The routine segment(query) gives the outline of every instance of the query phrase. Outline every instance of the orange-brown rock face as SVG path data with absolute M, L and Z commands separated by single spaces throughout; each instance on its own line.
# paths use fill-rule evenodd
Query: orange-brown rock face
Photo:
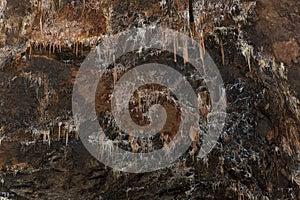
M 288 41 L 279 42 L 275 42 L 273 45 L 273 49 L 275 57 L 278 61 L 284 62 L 286 65 L 291 66 L 292 62 L 294 63 L 298 63 L 299 62 L 300 52 L 299 46 L 297 42 L 294 38 L 293 38 Z

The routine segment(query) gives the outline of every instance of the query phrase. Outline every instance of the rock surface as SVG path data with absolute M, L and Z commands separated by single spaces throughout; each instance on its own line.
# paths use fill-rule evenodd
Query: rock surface
M 43 1 L 27 1 L 7 0 L 0 0 L 0 18 L 5 22 L 1 24 L 0 61 L 0 197 L 11 199 L 194 199 L 300 199 L 299 131 L 300 125 L 300 102 L 296 97 L 300 95 L 299 66 L 299 2 L 295 0 L 276 1 L 258 0 L 256 4 L 247 1 L 239 4 L 229 1 L 215 1 L 210 4 L 192 0 L 194 22 L 185 20 L 183 16 L 190 5 L 183 1 L 146 1 L 142 0 L 134 1 Z M 58 138 L 58 121 L 69 122 L 71 114 L 72 85 L 80 65 L 92 47 L 96 45 L 101 34 L 113 34 L 129 28 L 153 25 L 173 28 L 183 32 L 188 23 L 194 37 L 205 43 L 206 49 L 214 59 L 221 73 L 226 89 L 228 106 L 226 123 L 218 143 L 212 152 L 204 160 L 197 160 L 194 156 L 187 153 L 176 163 L 166 169 L 144 174 L 131 174 L 117 171 L 105 166 L 92 157 L 75 135 L 70 135 L 68 145 L 66 145 L 66 131 L 62 131 Z M 34 128 L 49 128 L 51 132 L 51 145 L 44 141 L 42 136 L 33 132 Z M 112 86 L 112 79 L 98 91 L 106 101 Z M 160 55 L 150 59 L 170 63 L 169 54 Z M 123 59 L 133 65 L 140 62 L 135 60 L 138 56 L 135 54 L 127 56 Z M 47 12 L 42 14 L 42 5 L 48 6 Z M 105 122 L 104 116 L 99 116 L 99 121 Z M 179 59 L 178 64 L 183 66 L 183 59 Z M 108 74 L 107 79 L 113 76 Z M 202 31 L 203 35 L 197 34 Z

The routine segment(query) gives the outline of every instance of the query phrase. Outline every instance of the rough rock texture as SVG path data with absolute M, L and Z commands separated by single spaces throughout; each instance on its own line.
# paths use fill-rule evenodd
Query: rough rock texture
M 299 77 L 300 73 L 299 56 L 299 51 L 300 37 L 299 29 L 300 25 L 300 19 L 299 15 L 300 9 L 300 1 L 286 0 L 274 3 L 273 1 L 267 0 L 261 0 L 257 2 L 256 12 L 258 15 L 258 21 L 254 24 L 249 36 L 257 48 L 263 47 L 264 51 L 268 54 L 275 56 L 278 61 L 284 62 L 285 65 L 288 65 L 288 76 L 289 82 L 291 86 L 296 91 L 298 99 L 300 96 L 299 92 L 300 90 Z M 288 49 L 288 45 L 290 49 Z
M 299 47 L 297 41 L 293 38 L 288 41 L 281 42 L 277 42 L 273 44 L 273 49 L 275 57 L 278 61 L 281 61 L 285 63 L 289 66 L 291 66 L 293 61 L 296 65 L 298 63 L 298 59 L 300 51 L 299 52 Z
M 80 1 L 34 1 L 0 0 L 1 39 L 0 44 L 0 167 L 0 196 L 9 199 L 201 199 L 300 199 L 299 131 L 300 121 L 300 104 L 297 98 L 300 86 L 299 75 L 299 2 L 295 0 L 281 1 L 258 0 L 257 3 L 248 1 L 237 3 L 229 0 L 208 2 L 198 1 L 124 1 L 109 2 L 92 0 Z M 100 163 L 88 153 L 80 141 L 76 140 L 74 135 L 69 135 L 69 142 L 66 147 L 66 131 L 62 131 L 58 140 L 58 122 L 70 123 L 72 86 L 78 69 L 87 54 L 102 38 L 101 34 L 112 34 L 135 27 L 142 27 L 146 25 L 169 27 L 180 31 L 184 31 L 203 43 L 218 66 L 225 84 L 228 104 L 226 124 L 218 143 L 212 152 L 204 160 L 197 160 L 193 154 L 186 153 L 178 162 L 166 169 L 144 174 L 131 174 L 114 171 Z M 51 129 L 51 144 L 44 144 L 42 136 L 34 130 Z M 152 60 L 172 63 L 173 54 L 159 54 Z M 136 54 L 130 54 L 123 59 L 131 65 L 138 63 Z M 106 84 L 99 92 L 108 93 L 112 84 Z M 100 114 L 99 121 L 110 129 L 104 117 Z M 178 59 L 177 65 L 184 68 L 183 59 Z M 192 11 L 194 19 L 185 16 Z M 104 99 L 108 100 L 108 94 L 102 94 Z M 149 56 L 145 51 L 142 57 Z M 112 76 L 108 70 L 108 79 Z M 113 135 L 114 130 L 107 133 Z

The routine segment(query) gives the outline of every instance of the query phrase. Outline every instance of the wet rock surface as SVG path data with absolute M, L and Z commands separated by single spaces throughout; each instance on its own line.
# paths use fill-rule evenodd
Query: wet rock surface
M 105 166 L 91 156 L 74 132 L 67 136 L 67 131 L 62 127 L 59 133 L 58 122 L 69 123 L 71 115 L 71 106 L 72 86 L 81 63 L 93 44 L 85 43 L 104 31 L 115 33 L 130 27 L 141 27 L 145 24 L 158 24 L 184 31 L 185 21 L 181 14 L 189 6 L 184 2 L 166 1 L 166 5 L 155 1 L 115 2 L 109 7 L 107 2 L 97 1 L 87 1 L 86 16 L 76 20 L 83 12 L 82 6 L 84 1 L 62 1 L 60 14 L 53 16 L 62 16 L 67 19 L 80 31 L 85 20 L 96 24 L 89 12 L 97 12 L 97 2 L 106 7 L 104 14 L 108 21 L 106 30 L 99 26 L 77 40 L 69 38 L 70 43 L 50 43 L 31 45 L 34 40 L 46 41 L 42 36 L 38 22 L 33 24 L 37 29 L 36 33 L 25 33 L 22 37 L 5 33 L 8 38 L 3 45 L 5 49 L 10 45 L 17 49 L 15 54 L 0 54 L 7 60 L 1 65 L 0 78 L 0 185 L 0 196 L 9 199 L 197 199 L 300 199 L 299 135 L 300 115 L 299 101 L 295 96 L 299 95 L 299 34 L 298 13 L 299 3 L 295 1 L 281 1 L 276 3 L 265 0 L 258 0 L 255 8 L 248 2 L 238 5 L 230 1 L 221 3 L 215 2 L 211 5 L 202 5 L 198 1 L 194 2 L 195 23 L 203 30 L 206 49 L 214 59 L 221 73 L 226 90 L 228 107 L 226 123 L 218 143 L 211 153 L 204 160 L 197 160 L 195 156 L 187 152 L 178 161 L 168 168 L 154 172 L 139 174 L 131 174 L 117 171 Z M 8 7 L 22 10 L 16 15 L 10 11 L 6 11 L 6 20 L 19 20 L 28 13 L 37 21 L 40 15 L 38 9 L 31 8 L 31 2 L 7 1 Z M 111 71 L 108 71 L 106 86 L 101 86 L 98 91 L 105 100 L 109 99 L 107 92 L 111 90 L 113 84 Z M 211 17 L 203 18 L 198 22 L 196 8 L 208 11 L 206 16 L 225 13 L 224 17 L 216 22 Z M 49 129 L 51 133 L 51 144 L 44 140 L 43 135 L 33 133 L 34 128 L 40 130 Z M 172 54 L 159 54 L 149 60 L 161 60 L 169 64 L 173 58 Z M 131 63 L 138 63 L 136 54 L 130 54 L 123 59 Z M 54 30 L 48 22 L 44 22 L 43 30 Z M 25 51 L 15 45 L 20 44 L 24 36 Z M 14 34 L 20 32 L 20 27 L 11 28 Z M 100 123 L 108 124 L 101 114 L 99 118 Z M 178 66 L 183 65 L 184 60 L 178 57 Z M 250 45 L 254 45 L 254 53 L 250 51 Z M 58 8 L 58 2 L 54 2 L 54 8 Z M 146 51 L 141 57 L 149 56 Z M 288 70 L 282 68 L 281 61 Z M 108 132 L 113 138 L 114 132 Z M 104 111 L 109 110 L 107 104 Z M 77 15 L 69 14 L 76 11 Z M 194 38 L 200 37 L 195 33 Z M 69 31 L 62 30 L 63 34 Z M 93 43 L 98 42 L 96 37 Z

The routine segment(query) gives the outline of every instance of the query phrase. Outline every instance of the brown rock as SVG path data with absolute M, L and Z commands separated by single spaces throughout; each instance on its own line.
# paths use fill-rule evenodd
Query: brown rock
M 275 56 L 278 61 L 284 62 L 287 66 L 291 66 L 292 62 L 297 63 L 298 63 L 298 58 L 296 58 L 300 55 L 299 52 L 299 47 L 296 40 L 293 38 L 292 37 L 289 41 L 277 42 L 273 44 L 273 51 Z

